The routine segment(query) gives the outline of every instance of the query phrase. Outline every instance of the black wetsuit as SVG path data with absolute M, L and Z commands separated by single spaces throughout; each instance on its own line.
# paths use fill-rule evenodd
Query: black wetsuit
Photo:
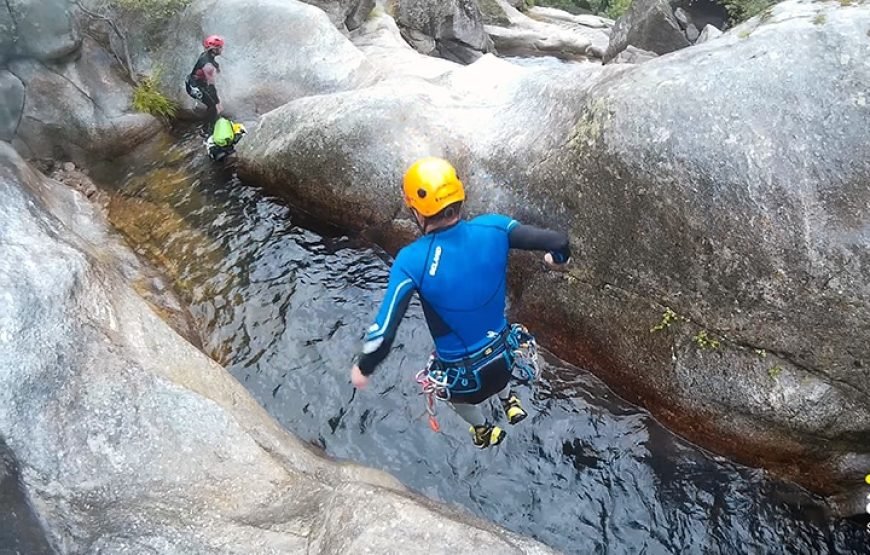
M 202 92 L 202 97 L 200 100 L 207 106 L 207 118 L 210 123 L 215 122 L 217 115 L 217 106 L 220 102 L 215 86 L 208 83 L 204 70 L 204 67 L 209 64 L 213 65 L 215 70 L 219 70 L 219 65 L 211 51 L 207 50 L 199 56 L 193 69 L 189 75 L 188 81 Z

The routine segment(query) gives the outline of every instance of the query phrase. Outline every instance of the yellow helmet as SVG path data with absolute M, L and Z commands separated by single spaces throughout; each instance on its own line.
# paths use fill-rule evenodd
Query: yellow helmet
M 427 157 L 416 161 L 405 173 L 403 181 L 403 189 L 405 204 L 409 207 L 414 209 L 422 216 L 429 217 L 438 213 L 451 204 L 465 200 L 465 194 L 463 184 L 458 178 L 454 167 L 444 159 L 433 157 Z

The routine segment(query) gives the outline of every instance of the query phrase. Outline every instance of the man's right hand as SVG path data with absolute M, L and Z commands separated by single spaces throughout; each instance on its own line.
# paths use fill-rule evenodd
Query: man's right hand
M 367 376 L 363 375 L 359 367 L 355 364 L 351 370 L 351 379 L 352 383 L 356 389 L 363 389 L 368 385 L 369 379 Z
M 568 266 L 571 261 L 570 258 L 563 263 L 559 263 L 555 262 L 551 253 L 546 253 L 544 256 L 544 260 L 549 269 L 556 271 L 564 272 L 568 270 Z

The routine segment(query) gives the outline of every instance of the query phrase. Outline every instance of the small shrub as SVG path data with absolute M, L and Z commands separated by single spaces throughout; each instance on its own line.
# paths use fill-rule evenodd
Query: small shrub
M 612 19 L 616 19 L 623 15 L 629 8 L 631 6 L 632 0 L 610 0 L 610 3 L 605 13 L 608 17 Z
M 175 103 L 165 96 L 159 89 L 159 74 L 157 72 L 152 76 L 142 79 L 134 91 L 133 100 L 133 108 L 140 112 L 146 113 L 163 118 L 170 118 L 174 117 L 177 111 L 177 107 Z
M 771 378 L 775 380 L 781 373 L 782 372 L 782 368 L 778 366 L 774 366 L 774 367 L 769 368 L 768 373 Z
M 737 25 L 770 9 L 770 7 L 777 3 L 777 0 L 720 0 L 720 4 L 724 6 L 729 14 L 732 25 Z
M 817 25 L 821 25 L 825 23 L 826 21 L 826 15 L 823 13 L 818 13 L 813 20 L 813 24 Z

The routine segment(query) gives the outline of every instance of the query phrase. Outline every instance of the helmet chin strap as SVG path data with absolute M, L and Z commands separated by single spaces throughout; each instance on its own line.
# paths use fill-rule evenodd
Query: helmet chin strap
M 424 236 L 427 232 L 427 224 L 421 224 L 420 221 L 422 218 L 425 222 L 425 218 L 420 217 L 417 211 L 413 208 L 409 208 L 410 211 L 413 217 L 413 219 L 418 228 Z

